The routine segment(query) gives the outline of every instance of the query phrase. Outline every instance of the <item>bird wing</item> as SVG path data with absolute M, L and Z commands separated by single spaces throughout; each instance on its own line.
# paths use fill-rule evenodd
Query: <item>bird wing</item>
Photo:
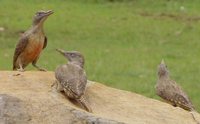
M 76 70 L 72 71 L 70 71 L 74 74 L 70 76 L 70 79 L 69 77 L 66 84 L 68 85 L 64 87 L 71 89 L 69 90 L 73 92 L 75 96 L 79 97 L 83 95 L 84 93 L 87 82 L 87 78 L 84 70 L 80 68 L 76 68 Z
M 68 93 L 66 93 L 71 95 L 69 96 L 72 96 L 76 98 L 80 98 L 80 95 L 81 97 L 83 93 L 81 93 L 78 89 L 76 82 L 78 82 L 78 79 L 76 78 L 72 79 L 70 79 L 66 82 L 61 82 L 61 85 L 65 88 L 63 89 L 67 90 Z
M 193 108 L 193 106 L 191 102 L 187 96 L 180 94 L 176 93 L 174 97 L 176 98 L 174 98 L 176 102 L 177 101 L 176 105 L 177 103 L 177 106 L 179 106 L 187 110 L 192 110 Z
M 172 85 L 174 89 L 174 94 L 176 101 L 180 101 L 179 102 L 178 104 L 182 104 L 183 106 L 187 107 L 187 106 L 191 108 L 192 106 L 192 104 L 187 95 L 177 83 L 176 85 L 176 82 L 172 80 L 170 81 L 174 84 Z
M 73 87 L 75 86 L 71 84 L 74 84 L 69 82 L 75 82 L 71 80 L 66 82 L 64 81 L 65 82 L 61 82 L 61 84 L 64 88 L 65 93 L 70 97 L 75 98 L 80 98 L 80 95 L 77 94 L 76 89 L 75 91 Z
M 78 97 L 82 96 L 84 93 L 87 81 L 87 78 L 85 73 L 83 69 L 72 65 L 66 64 L 68 65 L 63 65 L 57 68 L 55 74 L 56 74 L 56 78 L 58 79 L 62 86 L 73 94 L 73 96 Z
M 85 72 L 84 69 L 81 68 L 79 71 L 79 82 L 77 86 L 78 91 L 80 91 L 80 93 L 84 93 L 85 91 L 85 90 L 87 83 L 87 77 Z
M 178 84 L 173 80 L 168 80 L 170 81 L 170 85 L 167 85 L 166 90 L 165 90 L 169 96 L 166 96 L 166 100 L 167 99 L 171 102 L 176 106 L 178 106 L 187 110 L 191 110 L 193 105 L 192 104 L 187 95 L 186 94 Z
M 43 49 L 45 49 L 47 45 L 47 40 L 48 42 L 46 35 L 44 41 Z
M 21 37 L 17 45 L 16 44 L 15 52 L 13 58 L 13 69 L 15 69 L 15 62 L 16 62 L 19 55 L 23 52 L 27 45 L 29 41 L 27 37 Z
M 161 97 L 163 99 L 169 102 L 170 104 L 171 102 L 174 106 L 173 102 L 174 103 L 172 100 L 170 95 L 168 95 L 168 93 L 164 90 L 159 90 L 157 93 L 157 95 Z

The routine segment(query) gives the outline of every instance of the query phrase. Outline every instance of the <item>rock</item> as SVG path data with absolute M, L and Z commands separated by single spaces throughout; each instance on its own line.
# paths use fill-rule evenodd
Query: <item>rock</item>
M 25 110 L 24 106 L 25 106 L 21 100 L 17 98 L 4 94 L 0 94 L 0 121 L 1 123 L 10 124 L 20 123 L 21 124 L 27 124 L 31 119 L 27 111 L 28 110 Z
M 0 124 L 59 124 L 125 124 L 123 123 L 132 124 L 196 124 L 192 117 L 191 113 L 182 109 L 178 107 L 174 107 L 168 104 L 152 99 L 145 97 L 141 95 L 108 87 L 101 84 L 90 81 L 87 87 L 86 93 L 86 97 L 91 106 L 93 113 L 89 113 L 80 108 L 76 105 L 71 102 L 62 94 L 55 91 L 51 86 L 55 80 L 53 72 L 42 72 L 36 71 L 34 72 L 0 71 Z M 197 112 L 193 112 L 197 120 L 200 121 L 200 116 Z

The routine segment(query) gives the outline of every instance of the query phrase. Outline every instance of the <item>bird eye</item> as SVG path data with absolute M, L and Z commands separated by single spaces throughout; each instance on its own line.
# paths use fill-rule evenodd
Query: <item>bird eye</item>
M 41 12 L 37 12 L 36 15 L 38 15 L 38 16 L 42 14 Z
M 76 55 L 72 53 L 71 52 L 70 56 L 73 57 Z

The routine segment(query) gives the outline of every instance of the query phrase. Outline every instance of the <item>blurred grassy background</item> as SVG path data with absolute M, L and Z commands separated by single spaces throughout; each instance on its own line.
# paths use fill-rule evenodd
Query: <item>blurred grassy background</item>
M 55 48 L 61 48 L 67 50 L 74 50 L 81 51 L 85 56 L 86 60 L 86 64 L 85 68 L 87 72 L 88 79 L 103 83 L 107 85 L 121 89 L 135 92 L 152 98 L 161 99 L 156 96 L 154 87 L 157 79 L 157 66 L 163 58 L 167 63 L 173 79 L 177 81 L 188 94 L 195 105 L 198 111 L 200 111 L 200 48 L 200 14 L 200 1 L 198 0 L 112 0 L 35 0 L 8 0 L 0 0 L 0 26 L 6 29 L 0 32 L 0 70 L 11 70 L 12 66 L 12 59 L 15 46 L 19 38 L 19 31 L 28 29 L 31 25 L 32 18 L 35 12 L 42 9 L 46 10 L 51 9 L 56 12 L 49 17 L 45 24 L 45 32 L 48 38 L 48 46 L 43 52 L 37 64 L 52 71 L 60 64 L 67 62 L 61 55 L 55 52 Z M 25 70 L 36 70 L 31 65 Z

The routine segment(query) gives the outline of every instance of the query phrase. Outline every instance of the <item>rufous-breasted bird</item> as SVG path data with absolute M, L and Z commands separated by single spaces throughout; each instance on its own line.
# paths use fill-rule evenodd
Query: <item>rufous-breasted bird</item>
M 46 70 L 42 68 L 37 65 L 36 66 L 37 61 L 39 58 L 40 54 L 42 51 L 47 45 L 47 38 L 44 33 L 43 26 L 44 22 L 48 17 L 50 15 L 54 12 L 50 10 L 48 11 L 37 11 L 33 19 L 32 27 L 28 30 L 23 33 L 20 38 L 19 42 L 17 43 L 13 58 L 13 70 L 24 71 L 24 68 L 30 63 L 39 70 L 44 71 Z

